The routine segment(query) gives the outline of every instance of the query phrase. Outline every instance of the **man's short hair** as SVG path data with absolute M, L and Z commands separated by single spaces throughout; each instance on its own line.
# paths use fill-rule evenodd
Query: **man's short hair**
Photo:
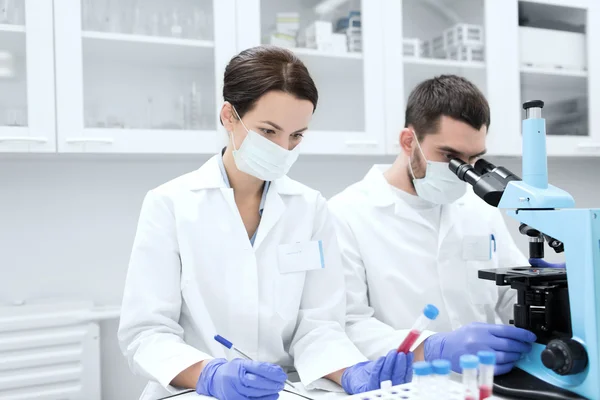
M 405 127 L 412 125 L 419 140 L 423 140 L 424 135 L 437 133 L 441 116 L 446 116 L 465 123 L 478 130 L 484 125 L 489 129 L 490 121 L 490 111 L 488 102 L 482 92 L 472 83 L 465 78 L 454 75 L 443 75 L 423 81 L 410 93 L 407 104 L 405 116 Z

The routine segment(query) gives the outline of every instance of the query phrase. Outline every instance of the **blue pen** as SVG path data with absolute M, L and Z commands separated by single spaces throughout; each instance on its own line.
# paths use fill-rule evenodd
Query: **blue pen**
M 225 347 L 234 351 L 238 354 L 244 359 L 252 361 L 252 359 L 247 355 L 239 349 L 233 345 L 234 344 L 223 337 L 219 335 L 214 335 L 214 339 Z M 286 379 L 285 382 L 287 384 L 293 388 L 296 389 L 296 388 L 293 384 L 293 383 Z

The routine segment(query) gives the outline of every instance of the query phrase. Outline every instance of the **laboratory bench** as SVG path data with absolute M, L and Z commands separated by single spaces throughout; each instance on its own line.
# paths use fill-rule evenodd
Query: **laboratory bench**
M 398 400 L 411 399 L 418 400 L 422 398 L 412 395 L 408 392 L 401 390 L 404 387 L 409 387 L 412 385 L 400 385 L 393 388 L 398 390 L 389 391 L 384 395 L 380 395 L 378 391 L 369 392 L 350 396 L 341 392 L 331 392 L 319 390 L 305 390 L 301 383 L 293 383 L 298 389 L 299 393 L 315 400 L 340 400 L 344 399 L 361 400 Z M 169 399 L 178 400 L 205 399 L 211 399 L 205 396 L 201 396 L 194 393 L 189 393 Z M 280 392 L 279 400 L 306 400 L 305 398 L 288 392 Z M 453 373 L 451 379 L 450 386 L 455 391 L 457 386 L 461 381 L 461 375 Z M 496 395 L 487 399 L 492 400 L 509 400 L 512 398 L 506 397 L 501 397 Z M 464 396 L 455 396 L 444 397 L 445 400 L 462 400 Z M 394 392 L 397 394 L 390 394 Z

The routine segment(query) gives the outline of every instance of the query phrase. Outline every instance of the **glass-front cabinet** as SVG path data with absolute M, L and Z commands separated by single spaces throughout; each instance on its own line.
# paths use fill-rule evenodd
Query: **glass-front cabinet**
M 52 1 L 42 2 L 31 0 L 0 0 L 0 152 L 56 152 L 53 35 Z
M 235 53 L 235 33 L 224 22 L 235 14 L 235 0 L 62 0 L 55 3 L 56 35 L 58 140 L 59 149 L 64 152 L 163 153 L 214 153 L 221 139 L 217 131 L 223 72 L 227 62 Z
M 383 98 L 384 86 L 382 61 L 383 53 L 383 26 L 381 22 L 387 1 L 353 0 L 237 0 L 237 36 L 238 50 L 262 44 L 278 45 L 291 49 L 307 66 L 319 90 L 319 102 L 312 122 L 302 144 L 302 152 L 314 154 L 382 154 L 385 147 Z
M 526 0 L 518 3 L 519 57 L 521 100 L 540 99 L 544 101 L 543 115 L 546 120 L 547 148 L 549 155 L 587 155 L 600 154 L 600 115 L 591 111 L 598 108 L 600 101 L 600 85 L 598 81 L 600 73 L 600 46 L 598 46 L 600 9 L 598 2 L 577 0 L 566 2 L 549 1 L 541 2 Z

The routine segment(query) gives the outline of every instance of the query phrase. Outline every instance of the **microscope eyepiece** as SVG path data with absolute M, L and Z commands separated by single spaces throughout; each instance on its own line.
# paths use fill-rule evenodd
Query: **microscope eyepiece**
M 478 181 L 482 174 L 477 173 L 471 165 L 457 158 L 450 159 L 449 166 L 450 170 L 461 180 L 473 185 Z
M 491 172 L 497 168 L 495 165 L 489 162 L 484 159 L 479 159 L 474 165 L 475 170 L 480 174 L 483 175 L 487 173 Z

